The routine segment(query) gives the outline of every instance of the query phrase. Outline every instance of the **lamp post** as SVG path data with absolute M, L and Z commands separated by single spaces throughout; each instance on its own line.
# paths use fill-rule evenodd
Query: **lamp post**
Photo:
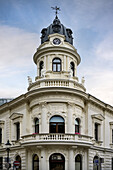
M 6 144 L 4 144 L 8 147 L 6 148 L 7 154 L 7 163 L 6 167 L 7 165 L 7 170 L 9 170 L 9 169 L 11 166 L 11 164 L 9 164 L 9 154 L 10 148 L 9 148 L 11 145 L 8 139 Z

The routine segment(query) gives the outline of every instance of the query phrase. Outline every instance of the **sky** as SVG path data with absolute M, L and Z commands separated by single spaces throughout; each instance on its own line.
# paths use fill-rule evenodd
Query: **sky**
M 45 28 L 51 24 L 55 18 L 55 14 L 51 7 L 58 6 L 61 10 L 58 15 L 59 18 L 62 24 L 73 31 L 74 42 L 74 46 L 77 50 L 81 57 L 81 62 L 77 70 L 77 74 L 80 82 L 83 75 L 85 78 L 85 82 L 86 92 L 94 96 L 100 100 L 104 102 L 113 106 L 113 0 L 58 0 L 0 0 L 0 98 L 14 98 L 18 96 L 27 92 L 28 83 L 27 76 L 30 76 L 34 82 L 37 75 L 37 70 L 36 66 L 33 61 L 33 56 L 41 42 L 40 40 L 41 32 L 42 28 Z

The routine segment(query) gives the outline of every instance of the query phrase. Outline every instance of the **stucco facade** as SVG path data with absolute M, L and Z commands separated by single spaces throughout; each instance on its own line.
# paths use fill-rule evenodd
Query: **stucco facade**
M 101 170 L 111 170 L 113 162 L 113 107 L 101 101 L 89 94 L 87 94 L 84 85 L 84 78 L 79 82 L 77 75 L 77 67 L 81 60 L 79 55 L 73 45 L 65 41 L 65 36 L 58 33 L 48 35 L 48 40 L 40 45 L 33 57 L 34 61 L 37 66 L 37 74 L 34 83 L 29 76 L 29 83 L 28 92 L 11 101 L 0 106 L 0 126 L 1 132 L 0 155 L 0 159 L 5 170 L 5 159 L 7 156 L 6 147 L 5 143 L 9 140 L 11 144 L 10 151 L 10 157 L 11 169 L 14 169 L 13 162 L 20 159 L 22 170 L 54 170 L 58 169 L 61 170 Z M 60 39 L 60 43 L 56 44 L 52 43 L 54 39 Z M 36 155 L 38 159 L 33 159 Z

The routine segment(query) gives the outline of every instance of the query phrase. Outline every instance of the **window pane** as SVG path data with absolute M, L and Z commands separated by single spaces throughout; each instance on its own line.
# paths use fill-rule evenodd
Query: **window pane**
M 2 143 L 2 129 L 0 127 L 0 143 Z
M 53 62 L 54 63 L 60 63 L 61 61 L 61 60 L 57 58 L 58 59 L 54 59 Z
M 19 140 L 20 136 L 20 123 L 17 123 L 16 126 L 17 140 Z
M 57 64 L 57 71 L 61 71 L 61 65 L 59 64 Z
M 64 122 L 64 119 L 62 117 L 58 116 L 55 116 L 51 118 L 50 121 L 51 122 Z
M 64 124 L 58 124 L 58 133 L 64 133 Z
M 0 170 L 4 169 L 3 168 L 3 157 L 0 157 Z
M 56 133 L 56 124 L 51 124 L 50 127 L 50 133 Z
M 56 71 L 56 64 L 53 64 L 53 71 Z

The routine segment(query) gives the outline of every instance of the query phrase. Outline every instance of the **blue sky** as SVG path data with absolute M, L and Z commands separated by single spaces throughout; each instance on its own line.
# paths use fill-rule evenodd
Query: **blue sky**
M 57 6 L 61 8 L 58 16 L 62 24 L 63 24 L 67 27 L 72 29 L 73 33 L 74 41 L 74 45 L 81 57 L 81 62 L 78 68 L 78 76 L 80 80 L 83 75 L 85 78 L 85 85 L 87 92 L 93 95 L 103 101 L 112 105 L 113 105 L 113 0 L 70 0 L 14 0 L 0 0 L 0 98 L 5 97 L 16 97 L 27 91 L 28 84 L 27 79 L 27 75 L 31 76 L 34 82 L 36 75 L 36 66 L 33 62 L 33 55 L 36 51 L 36 49 L 40 44 L 41 29 L 50 25 L 53 21 L 55 16 L 54 12 L 51 8 L 51 6 Z

